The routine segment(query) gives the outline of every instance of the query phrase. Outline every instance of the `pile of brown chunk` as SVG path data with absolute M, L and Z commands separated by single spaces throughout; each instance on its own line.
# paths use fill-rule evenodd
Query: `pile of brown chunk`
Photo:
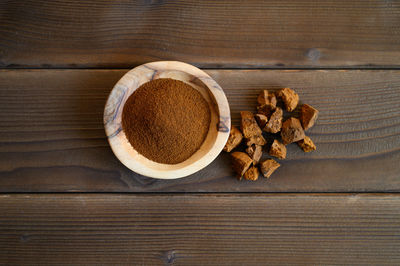
M 261 92 L 257 99 L 258 105 L 256 115 L 249 111 L 242 111 L 240 130 L 233 125 L 231 129 L 229 138 L 223 151 L 230 152 L 241 144 L 244 139 L 246 147 L 245 152 L 237 151 L 231 153 L 233 169 L 237 174 L 239 181 L 244 176 L 245 179 L 254 181 L 258 179 L 259 175 L 259 169 L 264 177 L 269 178 L 276 169 L 281 165 L 273 159 L 267 159 L 260 162 L 263 151 L 263 147 L 268 143 L 263 135 L 263 131 L 268 133 L 275 134 L 281 133 L 273 141 L 268 150 L 269 155 L 281 159 L 285 159 L 287 150 L 285 145 L 296 142 L 304 152 L 308 152 L 316 150 L 316 146 L 308 136 L 306 136 L 304 131 L 312 127 L 317 119 L 318 115 L 318 110 L 304 103 L 301 107 L 299 119 L 292 116 L 283 122 L 283 110 L 278 105 L 278 98 L 282 100 L 285 110 L 290 113 L 296 109 L 299 101 L 299 96 L 292 88 L 284 88 L 275 93 L 265 90 Z

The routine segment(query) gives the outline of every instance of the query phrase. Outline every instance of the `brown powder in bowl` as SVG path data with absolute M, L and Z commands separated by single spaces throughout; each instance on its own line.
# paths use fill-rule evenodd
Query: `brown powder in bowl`
M 129 97 L 124 106 L 122 114 L 122 127 L 128 140 L 135 150 L 147 158 L 158 163 L 171 164 L 176 164 L 185 161 L 199 149 L 206 137 L 210 126 L 211 114 L 208 104 L 199 92 L 191 86 L 179 80 L 169 79 L 164 78 L 150 81 L 141 86 Z

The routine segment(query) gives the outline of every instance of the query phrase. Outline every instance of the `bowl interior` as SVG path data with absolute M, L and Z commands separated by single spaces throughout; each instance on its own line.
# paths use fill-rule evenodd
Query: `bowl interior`
M 110 95 L 106 105 L 104 116 L 104 122 L 107 135 L 109 142 L 114 153 L 122 163 L 132 170 L 143 175 L 158 178 L 169 179 L 181 177 L 191 174 L 201 169 L 207 165 L 220 153 L 226 142 L 229 135 L 230 125 L 230 119 L 229 106 L 226 98 L 220 86 L 210 77 L 204 72 L 190 65 L 179 62 L 163 61 L 165 62 L 156 62 L 142 65 L 128 72 L 115 86 Z M 208 104 L 211 112 L 211 120 L 209 129 L 205 140 L 198 151 L 186 160 L 177 164 L 166 164 L 158 163 L 148 159 L 140 154 L 130 145 L 122 128 L 121 123 L 121 119 L 123 107 L 126 101 L 133 92 L 144 83 L 159 78 L 170 78 L 183 81 L 199 91 Z

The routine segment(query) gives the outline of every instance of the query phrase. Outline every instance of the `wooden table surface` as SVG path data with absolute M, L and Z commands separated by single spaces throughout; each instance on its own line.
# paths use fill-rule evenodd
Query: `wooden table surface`
M 132 1 L 41 1 L 0 1 L 0 265 L 47 264 L 92 265 L 253 265 L 400 264 L 400 1 L 310 1 L 172 1 L 154 0 Z M 190 177 L 174 180 L 159 180 L 143 177 L 128 170 L 113 155 L 105 136 L 102 120 L 105 101 L 114 84 L 130 69 L 140 64 L 159 60 L 179 60 L 204 68 L 222 87 L 230 102 L 233 124 L 238 124 L 239 110 L 255 110 L 255 98 L 262 89 L 296 88 L 302 101 L 320 109 L 320 118 L 309 134 L 317 145 L 317 151 L 306 155 L 294 145 L 288 147 L 288 158 L 270 180 L 236 181 L 230 166 L 229 155 L 222 153 L 211 165 Z

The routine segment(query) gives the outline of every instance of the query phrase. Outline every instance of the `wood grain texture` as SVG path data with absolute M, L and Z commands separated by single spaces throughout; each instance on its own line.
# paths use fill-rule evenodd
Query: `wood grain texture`
M 302 101 L 310 104 L 320 110 L 320 118 L 308 134 L 317 145 L 317 151 L 305 155 L 295 144 L 288 146 L 288 159 L 281 161 L 282 165 L 269 180 L 262 179 L 255 182 L 236 180 L 230 166 L 229 156 L 224 152 L 210 165 L 196 174 L 180 180 L 155 180 L 135 174 L 121 164 L 113 154 L 106 140 L 102 122 L 104 103 L 113 85 L 127 70 L 2 70 L 0 76 L 0 192 L 66 191 L 161 192 L 355 192 L 379 192 L 400 191 L 400 88 L 400 71 L 335 71 L 227 70 L 211 70 L 207 71 L 225 90 L 230 104 L 233 124 L 238 124 L 239 110 L 255 110 L 256 97 L 261 89 L 277 89 L 281 87 L 296 87 Z
M 0 195 L 0 264 L 21 265 L 32 263 L 43 265 L 69 264 L 78 265 L 108 264 L 141 265 L 332 265 L 400 265 L 400 195 L 287 195 L 283 194 L 221 195 L 159 195 L 75 194 L 31 195 Z
M 400 67 L 400 3 L 396 1 L 382 1 L 378 0 L 360 1 L 293 0 L 284 2 L 276 0 L 226 1 L 164 1 L 160 0 L 132 1 L 80 1 L 76 0 L 60 1 L 0 1 L 0 67 L 66 67 L 70 68 L 81 67 L 132 67 L 145 62 L 163 60 L 174 60 L 183 61 L 203 67 L 351 67 L 355 66 L 372 67 L 387 66 Z

